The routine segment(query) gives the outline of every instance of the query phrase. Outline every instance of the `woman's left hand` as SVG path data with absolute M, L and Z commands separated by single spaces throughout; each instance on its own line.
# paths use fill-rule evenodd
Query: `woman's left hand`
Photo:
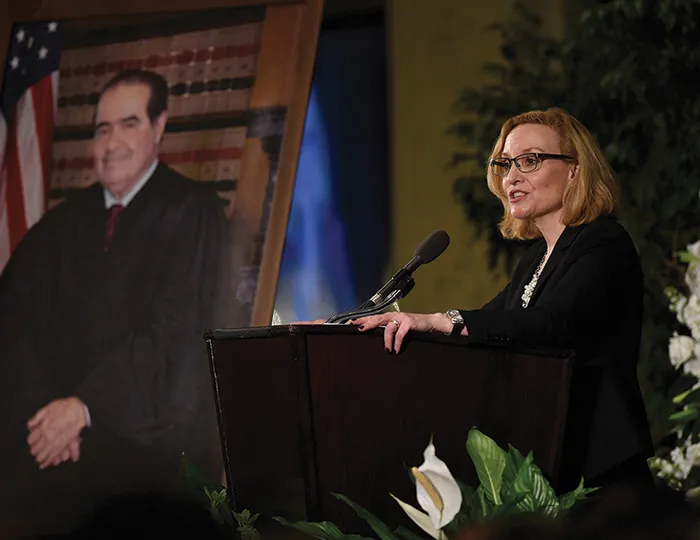
M 398 354 L 406 334 L 410 331 L 451 333 L 453 323 L 444 313 L 424 314 L 419 314 L 399 312 L 389 312 L 382 314 L 359 318 L 351 321 L 353 325 L 358 326 L 360 331 L 367 331 L 385 325 L 384 336 L 385 348 L 387 352 Z

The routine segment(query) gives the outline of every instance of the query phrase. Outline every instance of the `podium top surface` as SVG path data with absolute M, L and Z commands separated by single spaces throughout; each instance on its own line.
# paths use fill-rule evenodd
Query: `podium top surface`
M 242 339 L 254 339 L 286 336 L 293 337 L 303 337 L 307 335 L 345 335 L 360 334 L 355 326 L 347 324 L 288 324 L 282 325 L 259 327 L 229 328 L 208 330 L 204 332 L 204 339 L 215 341 L 224 341 Z M 462 346 L 471 347 L 503 349 L 513 353 L 560 358 L 573 358 L 575 353 L 571 350 L 546 347 L 536 347 L 492 341 L 476 341 L 467 336 L 451 336 L 434 332 L 411 332 L 407 335 L 411 341 L 446 344 L 450 343 Z M 383 327 L 361 334 L 379 336 L 383 335 Z

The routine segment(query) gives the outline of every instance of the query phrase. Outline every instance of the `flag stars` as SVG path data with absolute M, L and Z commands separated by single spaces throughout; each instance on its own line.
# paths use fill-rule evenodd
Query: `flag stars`
M 52 33 L 57 31 L 57 26 L 59 25 L 55 22 L 51 22 L 47 24 L 48 28 L 48 31 Z
M 28 44 L 28 48 L 32 48 L 34 42 L 34 38 L 33 37 L 29 37 Z
M 19 67 L 20 63 L 20 62 L 19 58 L 15 56 L 15 57 L 12 58 L 10 62 L 10 65 L 13 70 L 15 70 Z
M 43 47 L 39 50 L 38 55 L 39 59 L 45 59 L 48 54 L 48 49 L 45 47 Z
M 17 41 L 21 44 L 24 40 L 26 36 L 26 32 L 22 29 L 21 29 L 17 32 L 16 37 Z

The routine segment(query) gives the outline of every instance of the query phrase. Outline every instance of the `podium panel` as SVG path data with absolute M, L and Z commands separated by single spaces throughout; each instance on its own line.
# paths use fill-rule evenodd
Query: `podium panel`
M 422 452 L 432 436 L 439 457 L 446 462 L 456 477 L 471 483 L 477 479 L 465 447 L 467 431 L 475 425 L 504 448 L 509 442 L 524 452 L 532 450 L 537 463 L 555 484 L 567 410 L 573 355 L 570 351 L 529 351 L 473 344 L 468 338 L 412 333 L 398 356 L 384 352 L 382 332 L 360 333 L 352 326 L 301 325 L 214 331 L 207 334 L 227 478 L 236 507 L 288 519 L 331 520 L 349 534 L 364 527 L 349 507 L 331 495 L 340 492 L 391 524 L 404 523 L 406 518 L 389 493 L 414 504 L 415 496 L 408 468 L 422 464 Z

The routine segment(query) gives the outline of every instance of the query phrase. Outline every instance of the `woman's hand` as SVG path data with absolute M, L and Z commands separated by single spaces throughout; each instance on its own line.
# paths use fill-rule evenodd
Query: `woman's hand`
M 452 331 L 453 323 L 444 313 L 424 314 L 418 314 L 399 312 L 389 312 L 382 314 L 359 318 L 350 322 L 359 327 L 359 331 L 366 331 L 385 325 L 384 336 L 384 341 L 386 352 L 398 354 L 406 334 L 410 331 L 427 332 L 440 332 L 448 334 Z

